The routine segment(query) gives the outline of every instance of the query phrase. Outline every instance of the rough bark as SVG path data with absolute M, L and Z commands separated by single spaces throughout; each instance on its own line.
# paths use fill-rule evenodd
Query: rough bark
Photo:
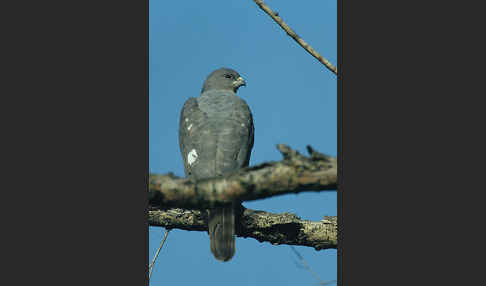
M 267 212 L 248 209 L 241 209 L 237 219 L 236 235 L 239 237 L 251 237 L 261 242 L 265 241 L 277 245 L 283 244 L 307 246 L 312 247 L 318 250 L 324 249 L 337 248 L 337 217 L 325 217 L 320 221 L 314 221 L 302 220 L 294 214 L 287 213 L 277 214 Z M 154 226 L 160 226 L 169 229 L 175 228 L 192 231 L 207 231 L 207 211 L 179 209 L 177 208 L 162 210 L 152 207 L 149 209 L 149 225 Z
M 219 205 L 230 203 L 234 201 L 246 201 L 260 199 L 278 195 L 308 191 L 337 190 L 337 163 L 336 159 L 320 153 L 307 146 L 307 150 L 310 156 L 305 156 L 283 144 L 278 144 L 277 149 L 283 154 L 283 161 L 270 162 L 247 168 L 224 178 L 217 178 L 193 182 L 187 179 L 179 178 L 172 174 L 164 175 L 150 175 L 149 192 L 149 225 L 193 231 L 207 231 L 207 209 Z M 251 237 L 261 242 L 266 241 L 276 245 L 282 244 L 308 246 L 317 250 L 333 248 L 337 248 L 337 217 L 325 217 L 320 221 L 314 221 L 302 220 L 294 214 L 286 213 L 278 214 L 241 208 L 237 212 L 236 235 L 240 237 Z
M 248 201 L 266 198 L 273 196 L 308 191 L 325 191 L 337 189 L 337 163 L 336 159 L 320 153 L 307 146 L 310 157 L 305 156 L 283 144 L 278 144 L 277 148 L 282 154 L 284 158 L 282 161 L 265 163 L 243 169 L 236 173 L 226 177 L 202 180 L 195 182 L 174 176 L 173 174 L 164 175 L 150 174 L 149 191 L 149 200 L 151 205 L 156 205 L 162 208 L 177 207 L 188 209 L 205 209 L 230 203 L 234 201 Z

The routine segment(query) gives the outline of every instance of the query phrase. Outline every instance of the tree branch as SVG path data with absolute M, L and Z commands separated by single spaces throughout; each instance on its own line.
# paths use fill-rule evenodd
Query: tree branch
M 266 241 L 276 245 L 282 244 L 308 246 L 319 250 L 324 249 L 337 248 L 337 217 L 324 217 L 321 221 L 315 222 L 314 221 L 302 220 L 294 214 L 286 213 L 278 214 L 241 208 L 238 217 L 236 227 L 236 235 L 239 237 L 251 237 L 261 242 Z M 161 210 L 151 206 L 149 210 L 149 225 L 154 226 L 159 226 L 169 229 L 175 228 L 193 231 L 207 231 L 207 212 L 197 210 L 173 209 Z
M 248 201 L 266 198 L 278 195 L 308 191 L 337 190 L 337 163 L 336 159 L 320 153 L 307 146 L 310 157 L 306 157 L 285 145 L 279 144 L 276 148 L 283 154 L 284 160 L 277 162 L 270 162 L 246 168 L 226 177 L 207 179 L 194 182 L 190 180 L 177 177 L 172 174 L 164 175 L 150 174 L 149 191 L 149 202 L 162 208 L 175 207 L 180 207 L 188 209 L 205 209 L 230 203 L 234 201 Z
M 306 42 L 295 33 L 283 20 L 278 14 L 277 12 L 273 12 L 262 0 L 253 0 L 257 5 L 273 19 L 276 23 L 280 25 L 283 30 L 301 46 L 309 53 L 325 66 L 327 68 L 335 74 L 337 75 L 337 68 L 328 61 L 328 60 L 323 57 L 316 51 Z

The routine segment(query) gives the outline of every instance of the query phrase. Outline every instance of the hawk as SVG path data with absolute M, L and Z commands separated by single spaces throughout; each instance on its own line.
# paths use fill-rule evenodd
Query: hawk
M 192 97 L 185 102 L 181 113 L 179 127 L 179 143 L 184 165 L 185 173 L 187 177 L 194 181 L 208 178 L 223 177 L 249 165 L 250 156 L 254 140 L 254 130 L 252 114 L 248 105 L 243 99 L 236 95 L 238 88 L 246 85 L 244 79 L 234 70 L 227 68 L 221 68 L 212 72 L 206 79 L 203 85 L 200 96 L 196 98 Z M 208 231 L 210 239 L 210 249 L 216 259 L 223 261 L 231 260 L 235 252 L 235 208 L 241 203 L 234 201 L 232 205 L 210 209 L 208 217 Z

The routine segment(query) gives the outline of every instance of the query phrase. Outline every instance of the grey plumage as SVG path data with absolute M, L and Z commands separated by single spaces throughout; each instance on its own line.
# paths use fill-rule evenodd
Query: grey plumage
M 211 73 L 204 82 L 200 97 L 196 98 L 189 98 L 185 103 L 181 113 L 179 129 L 179 142 L 186 176 L 194 180 L 224 176 L 236 171 L 243 167 L 248 166 L 254 139 L 254 129 L 251 111 L 245 101 L 236 95 L 237 89 L 245 83 L 238 73 L 232 69 L 222 68 Z M 233 205 L 209 210 L 208 230 L 210 238 L 210 248 L 214 256 L 219 260 L 226 261 L 231 259 L 235 251 L 235 208 L 239 202 L 234 202 Z

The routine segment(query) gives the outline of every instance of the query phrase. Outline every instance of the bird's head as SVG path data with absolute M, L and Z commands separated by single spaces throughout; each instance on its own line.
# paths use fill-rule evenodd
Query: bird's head
M 230 90 L 236 93 L 240 86 L 246 86 L 246 82 L 239 74 L 239 73 L 232 69 L 226 68 L 221 68 L 212 72 L 206 79 L 203 86 L 201 93 L 210 90 Z

